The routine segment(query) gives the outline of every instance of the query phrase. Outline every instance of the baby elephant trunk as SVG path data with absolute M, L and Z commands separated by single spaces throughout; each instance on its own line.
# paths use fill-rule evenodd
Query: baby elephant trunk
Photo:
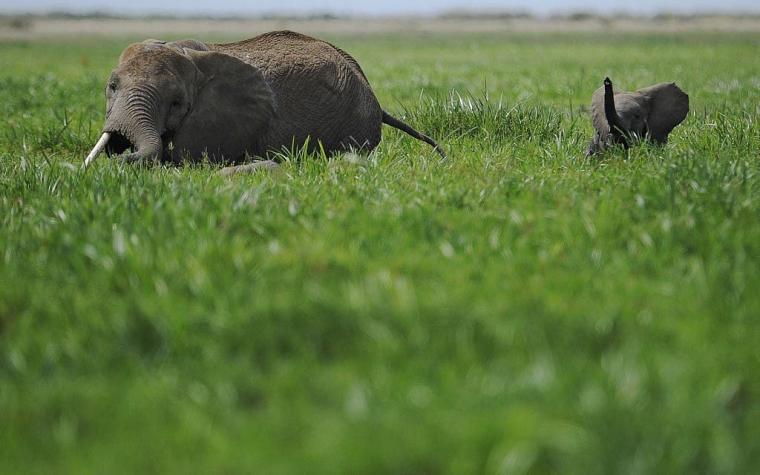
M 622 124 L 622 122 L 616 110 L 614 99 L 614 94 L 612 82 L 609 78 L 605 78 L 604 83 L 604 107 L 605 115 L 611 134 L 616 137 L 624 138 L 627 133 Z

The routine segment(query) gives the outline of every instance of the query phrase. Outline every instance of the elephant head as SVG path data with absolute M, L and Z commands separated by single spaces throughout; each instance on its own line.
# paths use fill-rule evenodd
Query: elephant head
M 587 156 L 602 150 L 611 143 L 621 143 L 628 149 L 632 140 L 646 139 L 659 144 L 665 144 L 671 131 L 686 118 L 689 108 L 689 97 L 674 83 L 662 83 L 632 92 L 615 92 L 610 78 L 605 78 L 604 85 L 593 94 L 591 109 L 592 120 L 596 133 L 588 149 Z
M 104 147 L 110 155 L 132 150 L 123 159 L 130 161 L 142 159 L 176 161 L 186 158 L 198 159 L 205 155 L 216 161 L 235 161 L 247 152 L 255 153 L 257 137 L 261 136 L 274 114 L 274 101 L 272 92 L 259 70 L 230 55 L 209 50 L 207 46 L 197 41 L 188 40 L 169 43 L 156 40 L 149 40 L 128 46 L 120 56 L 118 65 L 109 78 L 106 88 L 106 115 L 103 135 L 84 164 L 89 164 Z

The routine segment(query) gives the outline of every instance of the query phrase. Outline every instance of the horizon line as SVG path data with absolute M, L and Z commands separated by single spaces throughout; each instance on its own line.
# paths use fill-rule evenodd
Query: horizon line
M 542 13 L 536 13 L 518 9 L 442 9 L 436 12 L 424 13 L 417 12 L 336 14 L 328 9 L 320 10 L 310 10 L 306 12 L 288 11 L 253 12 L 249 10 L 232 10 L 217 12 L 199 10 L 195 12 L 178 13 L 167 10 L 153 9 L 142 11 L 115 11 L 108 9 L 66 9 L 56 8 L 33 10 L 4 9 L 0 7 L 0 17 L 68 18 L 73 19 L 103 18 L 118 19 L 203 19 L 226 20 L 286 19 L 303 20 L 341 20 L 362 18 L 393 19 L 403 18 L 416 19 L 466 19 L 481 20 L 490 18 L 497 19 L 586 19 L 601 18 L 608 19 L 616 16 L 639 19 L 674 18 L 727 17 L 760 16 L 760 9 L 705 9 L 688 12 L 664 9 L 653 12 L 636 12 L 632 10 L 621 9 L 608 12 L 590 9 L 558 9 Z

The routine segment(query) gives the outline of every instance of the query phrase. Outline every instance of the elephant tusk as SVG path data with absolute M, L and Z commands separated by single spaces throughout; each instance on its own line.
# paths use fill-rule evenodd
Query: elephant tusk
M 111 136 L 111 133 L 107 132 L 104 132 L 90 153 L 86 157 L 82 166 L 83 169 L 86 169 L 103 150 Z

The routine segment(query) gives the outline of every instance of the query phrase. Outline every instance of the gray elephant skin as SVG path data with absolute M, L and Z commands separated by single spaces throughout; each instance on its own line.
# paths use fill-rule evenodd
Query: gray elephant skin
M 130 45 L 123 51 L 106 87 L 106 117 L 101 140 L 109 155 L 132 151 L 122 156 L 127 161 L 146 159 L 173 162 L 206 160 L 222 163 L 239 163 L 249 156 L 266 157 L 269 152 L 308 145 L 311 151 L 323 149 L 328 155 L 350 149 L 372 150 L 380 143 L 382 123 L 388 124 L 430 144 L 443 156 L 442 151 L 436 142 L 385 112 L 381 107 L 361 67 L 350 55 L 327 42 L 289 31 L 270 32 L 244 41 L 225 44 L 207 44 L 192 40 L 169 42 L 150 40 Z
M 689 110 L 689 96 L 674 83 L 661 83 L 632 92 L 615 91 L 610 78 L 605 78 L 604 85 L 593 93 L 591 108 L 591 115 L 595 133 L 587 151 L 587 155 L 592 155 L 615 143 L 620 144 L 627 148 L 637 139 L 644 139 L 656 144 L 666 144 L 671 131 L 685 119 Z

